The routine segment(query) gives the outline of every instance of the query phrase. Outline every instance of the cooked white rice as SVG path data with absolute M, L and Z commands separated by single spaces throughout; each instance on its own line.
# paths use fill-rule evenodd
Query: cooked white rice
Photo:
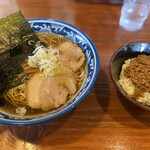
M 126 63 L 122 65 L 122 69 L 120 75 L 119 83 L 126 93 L 131 97 L 132 97 L 134 93 L 135 87 L 132 82 L 131 78 L 127 78 L 124 74 L 124 69 L 129 66 L 131 61 L 133 58 L 131 59 L 129 59 L 124 62 Z M 144 95 L 144 97 L 139 96 L 137 100 L 136 98 L 137 101 L 145 105 L 146 105 L 150 106 L 150 94 L 149 92 L 145 92 Z

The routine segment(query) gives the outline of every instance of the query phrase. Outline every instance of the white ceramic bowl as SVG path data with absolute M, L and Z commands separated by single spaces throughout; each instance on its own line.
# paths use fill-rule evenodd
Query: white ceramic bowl
M 50 32 L 63 35 L 67 38 L 71 40 L 75 43 L 77 44 L 83 49 L 86 56 L 87 62 L 87 73 L 86 78 L 81 88 L 78 92 L 75 97 L 67 102 L 61 107 L 55 110 L 41 115 L 28 117 L 20 118 L 19 116 L 15 115 L 11 115 L 7 113 L 0 111 L 0 124 L 10 125 L 19 126 L 24 126 L 37 124 L 46 122 L 57 118 L 72 110 L 74 108 L 86 97 L 92 88 L 96 80 L 98 74 L 99 68 L 99 59 L 98 54 L 95 47 L 93 43 L 82 31 L 75 27 L 71 25 L 70 24 L 55 20 L 47 19 L 30 19 L 28 21 L 35 32 Z

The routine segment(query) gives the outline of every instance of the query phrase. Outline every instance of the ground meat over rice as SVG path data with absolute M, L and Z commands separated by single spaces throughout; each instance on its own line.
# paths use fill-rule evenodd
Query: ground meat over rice
M 127 78 L 131 78 L 132 81 L 134 85 L 137 89 L 140 89 L 140 91 L 145 91 L 150 92 L 150 56 L 144 55 L 139 55 L 139 56 L 131 60 L 131 62 L 129 66 L 130 67 L 128 67 L 124 70 L 124 74 Z
M 125 59 L 125 63 L 122 66 L 121 72 L 119 77 L 119 81 L 118 81 L 121 86 L 127 94 L 136 100 L 144 105 L 150 106 L 150 91 L 149 87 L 150 83 L 150 56 L 143 55 L 139 55 L 138 57 L 126 60 Z

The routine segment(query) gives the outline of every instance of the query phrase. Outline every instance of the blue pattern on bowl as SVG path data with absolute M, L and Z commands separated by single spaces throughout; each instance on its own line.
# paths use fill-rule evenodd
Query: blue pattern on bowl
M 50 120 L 56 119 L 56 118 L 61 116 L 70 111 L 80 103 L 88 94 L 92 88 L 97 78 L 98 73 L 99 69 L 99 59 L 98 54 L 94 45 L 92 42 L 82 31 L 75 27 L 69 24 L 60 21 L 48 19 L 30 19 L 29 22 L 31 26 L 35 32 L 50 32 L 63 35 L 67 38 L 71 40 L 75 43 L 79 45 L 84 51 L 86 56 L 87 62 L 87 74 L 86 78 L 82 87 L 75 97 L 71 100 L 58 109 L 45 114 L 33 117 L 23 117 L 23 118 L 5 113 L 6 112 L 0 112 L 0 123 L 2 124 L 18 126 L 34 125 L 35 124 L 43 123 Z

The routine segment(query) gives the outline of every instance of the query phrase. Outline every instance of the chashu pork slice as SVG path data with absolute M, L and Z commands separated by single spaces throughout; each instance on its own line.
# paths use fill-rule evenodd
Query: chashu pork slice
M 50 76 L 46 78 L 45 78 L 42 83 L 41 86 L 39 96 L 41 109 L 44 111 L 48 111 L 48 110 L 56 108 L 65 103 L 68 95 L 68 92 L 66 88 L 60 84 L 58 84 L 56 80 L 57 80 L 55 76 Z
M 68 75 L 61 74 L 61 75 L 50 76 L 44 79 L 44 80 L 41 85 L 39 96 L 41 109 L 44 111 L 48 111 L 48 110 L 57 108 L 64 104 L 67 100 L 68 94 L 74 94 L 77 90 L 76 80 L 74 76 L 70 74 Z
M 63 61 L 64 65 L 68 66 L 71 69 L 75 72 L 76 71 L 84 64 L 85 60 L 85 55 L 83 51 L 78 45 L 71 42 L 65 42 L 61 44 L 56 48 L 61 52 L 61 53 L 64 58 Z
M 64 69 L 61 74 L 57 75 L 44 77 L 42 75 L 44 74 L 40 73 L 35 73 L 30 79 L 27 85 L 27 99 L 28 105 L 32 108 L 37 109 L 41 109 L 44 111 L 46 111 L 60 107 L 63 104 L 67 101 L 68 94 L 74 94 L 77 90 L 77 84 L 74 73 L 69 69 L 65 68 Z
M 27 84 L 26 91 L 27 89 L 26 94 L 28 104 L 31 108 L 38 109 L 42 108 L 41 107 L 40 104 L 39 93 L 41 84 L 43 80 L 43 78 L 44 78 L 42 73 L 35 73 L 30 79 Z

